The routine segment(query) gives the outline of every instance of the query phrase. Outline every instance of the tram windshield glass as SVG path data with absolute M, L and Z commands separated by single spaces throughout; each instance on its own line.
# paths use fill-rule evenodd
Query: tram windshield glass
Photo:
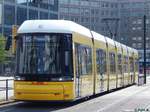
M 51 34 L 46 34 L 43 33 L 39 34 L 23 34 L 18 37 L 17 42 L 17 71 L 17 75 L 23 75 L 25 76 L 30 75 L 35 76 L 33 75 L 40 76 L 40 75 L 44 76 L 44 75 L 49 77 L 52 76 L 61 76 L 63 75 L 68 76 L 72 75 L 72 51 L 72 43 L 71 34 L 55 34 L 57 33 Z

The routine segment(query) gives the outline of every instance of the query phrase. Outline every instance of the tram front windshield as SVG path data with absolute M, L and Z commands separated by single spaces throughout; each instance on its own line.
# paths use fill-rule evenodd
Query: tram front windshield
M 48 78 L 49 80 L 55 77 L 68 77 L 72 76 L 73 73 L 72 68 L 72 43 L 71 34 L 46 34 L 43 33 L 39 34 L 23 34 L 18 37 L 17 42 L 17 63 L 16 76 L 23 76 L 25 80 L 26 79 L 30 80 L 34 78 L 35 78 L 35 80 L 42 78 Z

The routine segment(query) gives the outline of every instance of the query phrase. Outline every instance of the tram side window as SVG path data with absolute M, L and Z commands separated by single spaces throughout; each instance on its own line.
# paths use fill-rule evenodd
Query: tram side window
M 97 49 L 96 51 L 96 55 L 97 69 L 97 74 L 101 74 L 101 75 L 106 73 L 106 52 L 105 51 L 101 49 Z
M 139 69 L 139 63 L 138 59 L 135 59 L 135 71 L 138 72 L 140 71 L 138 71 Z
M 131 57 L 129 58 L 130 64 L 130 72 L 134 72 L 134 68 L 133 57 Z
M 79 44 L 75 44 L 75 48 L 76 60 L 76 73 L 79 75 L 87 75 L 92 73 L 92 49 L 88 46 Z
M 121 74 L 122 74 L 122 59 L 121 54 L 118 54 L 118 73 Z
M 128 57 L 126 56 L 124 56 L 124 73 L 128 73 Z
M 111 74 L 115 74 L 116 70 L 115 67 L 116 69 L 115 64 L 116 64 L 115 61 L 115 54 L 111 52 L 110 54 L 109 52 L 110 65 L 110 72 Z

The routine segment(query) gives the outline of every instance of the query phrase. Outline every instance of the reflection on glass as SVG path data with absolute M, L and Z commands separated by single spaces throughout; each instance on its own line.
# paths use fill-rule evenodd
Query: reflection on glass
M 48 12 L 40 12 L 40 19 L 48 19 Z
M 60 74 L 64 73 L 64 72 L 68 74 L 72 73 L 71 66 L 71 49 L 70 38 L 65 38 L 70 40 L 69 41 L 68 43 L 64 38 L 55 34 L 51 35 L 37 34 L 35 35 L 30 35 L 24 36 L 18 40 L 17 61 L 17 69 L 19 74 Z M 63 44 L 64 42 L 68 44 L 65 47 Z M 64 56 L 64 60 L 63 58 Z
M 39 2 L 39 0 L 28 0 L 29 7 L 30 6 L 37 7 Z
M 29 10 L 29 18 L 30 20 L 34 19 L 38 19 L 38 11 L 34 10 Z
M 27 18 L 27 9 L 25 8 L 17 7 L 17 24 L 19 25 L 23 23 Z
M 4 16 L 5 20 L 4 18 L 4 23 L 7 25 L 13 25 L 15 22 L 15 6 L 8 5 L 4 5 Z
M 16 0 L 17 4 L 23 5 L 27 5 L 27 0 L 17 0 L 17 2 Z
M 15 3 L 15 0 L 3 0 L 5 1 L 11 3 L 9 2 L 14 3 Z M 2 1 L 2 0 L 1 0 L 1 1 Z

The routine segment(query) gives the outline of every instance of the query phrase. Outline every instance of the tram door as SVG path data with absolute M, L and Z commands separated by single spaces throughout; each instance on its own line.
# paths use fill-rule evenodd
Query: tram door
M 80 79 L 81 75 L 80 70 L 79 71 L 80 64 L 80 60 L 79 56 L 80 58 L 79 53 L 80 55 L 79 51 L 80 52 L 77 44 L 75 44 L 75 72 L 76 76 L 75 81 L 75 91 L 76 97 L 81 97 L 81 77 Z
M 92 73 L 92 51 L 91 47 L 90 47 L 86 45 L 79 44 L 75 44 L 75 52 L 76 64 L 75 62 L 76 66 L 75 65 L 76 69 L 76 91 L 77 97 L 83 96 L 87 96 L 93 94 L 93 86 L 92 82 L 93 84 Z
M 96 57 L 97 69 L 97 73 L 99 78 L 98 79 L 100 80 L 99 87 L 99 91 L 102 92 L 106 90 L 107 86 L 107 80 L 106 82 L 107 76 L 105 75 L 106 73 L 106 52 L 105 51 L 101 49 L 97 49 L 96 52 Z

